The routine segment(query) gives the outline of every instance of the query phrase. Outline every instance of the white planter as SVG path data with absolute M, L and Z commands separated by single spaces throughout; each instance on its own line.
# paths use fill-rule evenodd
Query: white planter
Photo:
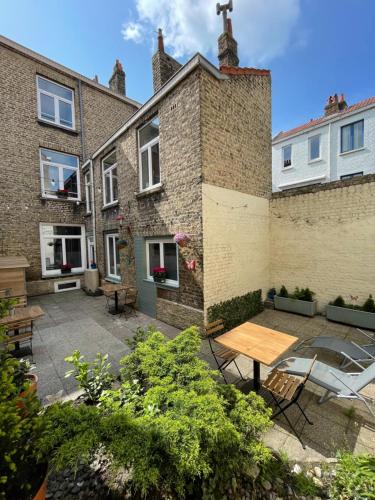
M 331 305 L 328 305 L 326 309 L 326 315 L 327 319 L 333 321 L 359 327 L 366 329 L 375 330 L 375 313 L 368 312 L 349 308 L 339 307 Z
M 317 301 L 306 301 L 290 298 L 281 297 L 276 295 L 275 294 L 274 299 L 275 309 L 290 312 L 307 316 L 311 317 L 315 315 L 317 310 Z

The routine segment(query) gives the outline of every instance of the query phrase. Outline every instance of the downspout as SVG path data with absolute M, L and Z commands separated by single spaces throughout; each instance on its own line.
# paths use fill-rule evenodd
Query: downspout
M 94 248 L 96 264 L 98 263 L 97 247 L 96 236 L 96 218 L 95 197 L 95 193 L 93 169 L 93 163 L 91 158 L 90 161 L 90 168 L 91 188 L 92 210 L 93 223 L 92 221 L 93 234 Z
M 83 102 L 82 91 L 82 87 L 81 80 L 77 78 L 78 86 L 79 106 L 80 112 L 80 116 L 81 132 L 80 137 L 81 143 L 81 147 L 83 162 L 84 163 L 86 159 L 86 147 L 85 134 L 84 115 Z
M 328 181 L 331 181 L 332 179 L 332 169 L 331 150 L 331 123 L 329 123 L 328 140 L 328 163 L 329 161 L 328 168 Z

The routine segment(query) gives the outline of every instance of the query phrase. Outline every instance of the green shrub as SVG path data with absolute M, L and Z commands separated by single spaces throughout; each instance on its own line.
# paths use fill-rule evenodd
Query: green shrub
M 279 294 L 277 295 L 281 297 L 288 298 L 289 296 L 289 294 L 285 286 L 283 285 L 282 284 Z
M 354 500 L 371 499 L 375 499 L 375 457 L 371 455 L 361 455 L 355 456 L 350 453 L 339 453 L 339 461 L 336 470 L 336 475 L 333 479 L 329 489 L 330 497 L 340 500 L 352 499 Z
M 362 307 L 363 311 L 375 313 L 375 303 L 373 298 L 371 294 L 369 296 Z
M 269 459 L 270 453 L 260 440 L 261 435 L 270 425 L 270 410 L 266 408 L 264 401 L 254 393 L 244 395 L 232 385 L 220 385 L 215 379 L 216 372 L 209 369 L 208 364 L 198 357 L 201 341 L 197 328 L 191 327 L 171 341 L 159 332 L 152 332 L 144 342 L 139 342 L 134 351 L 123 359 L 121 373 L 122 383 L 121 388 L 104 392 L 99 407 L 75 407 L 71 405 L 56 405 L 47 411 L 51 431 L 41 443 L 41 449 L 51 454 L 52 460 L 56 467 L 74 466 L 80 460 L 89 461 L 100 443 L 113 460 L 114 464 L 131 471 L 131 485 L 134 493 L 149 498 L 204 498 L 221 498 L 228 483 L 234 476 L 245 474 L 257 463 L 263 463 Z
M 141 327 L 137 328 L 136 332 L 133 337 L 129 339 L 127 338 L 126 337 L 125 342 L 132 351 L 134 351 L 138 344 L 147 340 L 148 336 L 156 330 L 154 326 L 150 325 L 147 329 L 139 328 Z
M 337 307 L 345 307 L 346 305 L 344 300 L 342 296 L 340 295 L 330 304 Z
M 263 310 L 263 304 L 261 298 L 261 289 L 253 292 L 250 292 L 242 296 L 235 297 L 229 300 L 223 301 L 208 308 L 208 317 L 209 323 L 218 319 L 223 319 L 224 323 L 225 329 L 229 330 L 247 321 L 251 318 L 259 313 Z
M 80 388 L 84 390 L 85 395 L 90 403 L 97 403 L 100 397 L 104 391 L 111 388 L 114 377 L 110 372 L 111 364 L 107 362 L 108 354 L 104 355 L 98 353 L 95 360 L 91 363 L 83 361 L 84 357 L 81 355 L 79 350 L 75 350 L 72 356 L 64 358 L 66 362 L 73 364 L 74 369 L 67 371 L 65 375 L 66 378 L 73 376 L 78 382 Z
M 11 298 L 7 299 L 0 299 L 0 318 L 2 318 L 8 315 L 10 310 L 15 307 L 18 303 L 18 299 L 16 298 Z
M 296 287 L 294 293 L 289 297 L 299 300 L 312 302 L 313 301 L 313 297 L 315 293 L 311 291 L 308 287 L 306 288 L 299 289 L 299 287 Z

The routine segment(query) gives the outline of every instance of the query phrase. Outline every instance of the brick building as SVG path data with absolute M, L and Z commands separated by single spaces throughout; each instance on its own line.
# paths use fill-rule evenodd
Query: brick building
M 60 281 L 65 281 L 63 265 L 72 264 L 71 273 L 82 281 L 86 265 L 85 212 L 83 202 L 85 193 L 80 166 L 108 136 L 139 109 L 139 104 L 125 96 L 125 73 L 117 62 L 108 88 L 38 54 L 0 35 L 0 138 L 0 153 L 1 157 L 0 180 L 1 189 L 0 204 L 1 221 L 0 228 L 0 255 L 25 255 L 31 264 L 27 272 L 28 290 L 30 294 L 53 292 Z

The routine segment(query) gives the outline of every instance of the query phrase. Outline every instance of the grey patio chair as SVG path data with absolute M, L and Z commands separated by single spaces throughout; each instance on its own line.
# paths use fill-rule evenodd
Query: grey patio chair
M 358 400 L 363 402 L 371 414 L 375 419 L 375 414 L 369 403 L 375 404 L 375 402 L 372 398 L 360 394 L 360 391 L 370 384 L 375 378 L 375 362 L 365 368 L 356 361 L 344 353 L 342 354 L 361 369 L 362 373 L 347 373 L 322 362 L 316 361 L 309 378 L 309 381 L 321 387 L 326 390 L 325 394 L 320 398 L 319 403 L 323 403 L 334 397 L 341 399 Z M 278 369 L 289 374 L 302 376 L 307 372 L 312 360 L 308 358 L 291 357 L 281 361 L 275 365 Z
M 340 366 L 342 368 L 349 366 L 352 362 L 350 358 L 359 362 L 372 362 L 375 355 L 375 337 L 359 329 L 356 329 L 367 338 L 371 340 L 372 342 L 368 344 L 359 346 L 353 342 L 343 340 L 333 337 L 312 337 L 301 342 L 294 348 L 294 352 L 304 348 L 319 348 L 335 352 L 335 353 L 340 354 L 345 353 L 350 357 L 348 358 L 344 356 Z

